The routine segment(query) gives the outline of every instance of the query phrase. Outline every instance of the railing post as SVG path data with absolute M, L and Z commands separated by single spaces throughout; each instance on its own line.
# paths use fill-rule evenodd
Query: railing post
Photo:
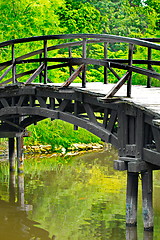
M 108 71 L 106 66 L 104 66 L 104 84 L 107 84 L 108 82 Z M 108 43 L 104 42 L 104 59 L 107 59 L 108 56 L 107 51 L 107 47 Z
M 151 60 L 152 58 L 152 50 L 149 46 L 148 48 L 148 60 Z M 151 86 L 151 77 L 148 76 L 147 79 L 147 88 L 150 88 Z M 151 65 L 152 64 L 148 63 L 148 70 L 149 70 L 153 69 L 151 67 Z
M 128 61 L 128 65 L 131 66 L 132 66 L 133 58 L 133 51 L 134 45 L 133 44 L 129 44 L 129 48 Z M 132 71 L 130 71 L 130 73 L 127 84 L 127 97 L 131 97 L 131 92 L 132 78 Z
M 47 40 L 44 40 L 44 66 L 45 64 L 44 69 L 44 84 L 47 84 L 47 59 L 46 61 L 47 55 Z
M 39 76 L 39 82 L 42 83 L 42 71 Z M 42 63 L 41 61 L 42 57 L 42 52 L 39 56 L 40 60 L 40 67 Z
M 69 54 L 69 58 L 73 57 L 72 56 L 72 51 L 70 46 L 68 49 Z M 69 73 L 71 77 L 72 74 L 72 66 L 69 65 Z
M 84 69 L 82 73 L 82 87 L 84 87 L 85 89 L 86 85 L 86 64 L 84 64 Z M 86 51 L 86 41 L 87 43 L 86 38 L 84 38 L 83 41 L 83 46 L 82 53 L 83 57 L 82 55 L 83 59 L 86 59 L 87 56 Z
M 16 83 L 16 71 L 15 58 L 15 48 L 13 43 L 12 48 L 12 65 L 13 63 L 12 72 L 12 82 L 13 84 Z

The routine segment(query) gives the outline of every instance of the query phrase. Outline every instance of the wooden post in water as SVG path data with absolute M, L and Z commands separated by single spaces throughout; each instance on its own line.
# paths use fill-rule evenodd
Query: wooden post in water
M 15 171 L 16 166 L 15 165 L 15 141 L 14 137 L 12 138 L 8 138 L 8 143 L 9 147 L 8 145 L 9 151 L 9 157 L 10 171 Z
M 132 226 L 136 226 L 137 224 L 137 208 L 138 190 L 138 177 L 139 173 L 127 172 L 128 173 L 127 178 L 127 188 L 126 205 L 126 226 L 130 227 Z
M 23 156 L 22 148 L 23 146 L 23 137 L 21 136 L 16 138 L 17 142 L 17 169 L 18 173 L 23 173 L 24 169 Z
M 153 184 L 152 170 L 148 170 L 141 173 L 142 179 L 142 191 L 143 209 L 143 214 L 144 230 L 151 231 L 153 231 L 153 213 L 152 198 L 152 194 L 153 188 L 152 184 Z
M 24 201 L 25 203 L 24 196 L 24 173 L 20 173 L 22 174 L 18 174 L 18 202 L 21 208 L 24 209 L 25 206 Z

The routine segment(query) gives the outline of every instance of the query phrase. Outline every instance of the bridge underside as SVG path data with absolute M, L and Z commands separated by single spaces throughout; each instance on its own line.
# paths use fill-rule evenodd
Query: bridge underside
M 160 169 L 160 146 L 159 141 L 160 137 L 159 116 L 152 113 L 129 102 L 124 101 L 120 99 L 113 99 L 103 100 L 104 94 L 92 93 L 84 89 L 72 88 L 61 88 L 53 86 L 31 84 L 33 85 L 13 85 L 0 87 L 0 117 L 1 121 L 0 130 L 0 137 L 5 137 L 9 138 L 9 149 L 10 169 L 14 170 L 14 139 L 17 138 L 17 156 L 19 160 L 18 165 L 18 170 L 21 171 L 23 167 L 21 144 L 21 138 L 26 135 L 27 137 L 26 127 L 30 125 L 46 118 L 59 119 L 70 123 L 74 125 L 75 130 L 79 127 L 86 129 L 102 139 L 104 141 L 113 145 L 118 149 L 119 159 L 114 162 L 115 169 L 120 170 L 127 170 L 128 175 L 127 186 L 127 226 L 136 225 L 137 217 L 136 208 L 137 210 L 138 178 L 140 173 L 142 177 L 143 205 L 144 217 L 144 225 L 145 229 L 153 229 L 152 193 L 152 170 Z
M 133 172 L 138 172 L 147 169 L 149 167 L 157 169 L 160 165 L 160 146 L 159 142 L 160 136 L 160 132 L 158 116 L 156 116 L 149 111 L 147 111 L 133 104 L 119 99 L 102 101 L 103 94 L 90 93 L 89 91 L 75 88 L 60 88 L 52 86 L 37 85 L 17 86 L 12 86 L 0 87 L 0 117 L 1 121 L 0 130 L 0 137 L 17 137 L 26 134 L 25 130 L 30 124 L 35 123 L 45 118 L 58 119 L 68 122 L 74 125 L 76 130 L 77 126 L 84 128 L 99 137 L 104 141 L 113 145 L 118 149 L 119 155 L 119 161 L 115 161 L 115 167 L 120 170 L 126 170 Z

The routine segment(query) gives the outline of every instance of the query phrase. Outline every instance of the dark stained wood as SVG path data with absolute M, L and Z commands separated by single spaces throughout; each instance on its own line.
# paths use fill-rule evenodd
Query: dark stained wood
M 61 85 L 61 89 L 63 87 L 68 87 L 74 80 L 79 74 L 80 72 L 84 70 L 84 64 L 82 65 L 76 70 L 74 71 L 76 72 L 72 73 L 68 80 Z
M 29 84 L 42 72 L 45 67 L 43 62 L 38 68 L 26 82 L 25 84 Z
M 128 172 L 127 177 L 127 189 L 126 206 L 126 225 L 129 227 L 138 225 L 137 224 L 137 208 L 138 190 L 138 179 L 139 173 L 134 173 Z
M 119 155 L 119 160 L 115 160 L 114 164 L 116 170 L 127 170 L 128 180 L 127 178 L 126 221 L 128 226 L 136 225 L 137 219 L 137 206 L 138 178 L 139 172 L 142 176 L 142 185 L 144 224 L 145 230 L 153 230 L 152 197 L 152 170 L 156 169 L 160 169 L 160 104 L 159 100 L 160 88 L 150 88 L 138 87 L 132 86 L 132 72 L 147 76 L 147 87 L 151 86 L 151 77 L 160 80 L 160 73 L 154 70 L 153 66 L 160 66 L 160 61 L 154 61 L 151 57 L 151 51 L 154 49 L 160 51 L 160 45 L 153 42 L 160 42 L 160 39 L 139 39 L 103 34 L 67 34 L 65 35 L 60 35 L 40 36 L 21 39 L 17 39 L 0 43 L 0 48 L 11 45 L 11 60 L 0 63 L 0 71 L 3 71 L 0 78 L 1 82 L 0 93 L 0 137 L 7 137 L 11 139 L 9 141 L 10 163 L 14 157 L 13 150 L 13 138 L 17 137 L 17 147 L 18 171 L 23 171 L 22 147 L 22 137 L 27 126 L 46 118 L 59 119 L 66 121 L 74 125 L 76 130 L 79 126 L 86 129 L 99 137 L 104 141 L 112 144 L 118 149 Z M 88 64 L 104 67 L 104 83 L 107 83 L 107 77 L 108 69 L 118 79 L 118 83 L 114 85 L 111 90 L 110 84 L 90 83 L 90 88 L 86 80 L 86 72 Z M 108 59 L 107 54 L 107 43 L 127 43 L 129 46 L 127 59 Z M 52 84 L 52 79 L 48 79 L 47 75 L 49 70 L 60 68 L 69 67 L 70 73 L 69 79 L 61 86 L 56 83 Z M 15 58 L 15 49 L 22 43 L 34 42 L 36 41 L 43 41 L 44 45 L 43 49 L 39 49 Z M 92 59 L 87 57 L 87 43 L 99 43 L 104 44 L 103 59 Z M 148 48 L 148 55 L 147 59 L 133 59 L 133 51 L 134 45 Z M 69 48 L 69 57 L 52 58 L 47 56 L 48 51 L 52 51 L 64 48 Z M 38 69 L 32 69 L 20 73 L 16 73 L 16 66 L 31 63 L 37 63 Z M 71 53 L 71 49 L 75 46 L 81 46 L 82 50 L 80 58 L 74 58 Z M 63 39 L 68 43 L 63 43 L 47 47 L 49 41 L 55 39 Z M 82 86 L 77 83 L 73 83 L 71 88 L 69 85 L 78 75 L 82 81 Z M 27 75 L 31 75 L 25 83 L 16 81 L 17 79 Z M 127 71 L 122 77 L 117 73 L 117 69 Z M 12 78 L 6 79 L 7 74 L 12 70 Z M 33 83 L 34 79 L 39 76 L 39 83 Z M 81 66 L 75 71 L 74 66 Z M 136 66 L 137 63 L 143 67 Z M 80 73 L 82 70 L 82 78 Z M 127 85 L 125 84 L 128 79 Z
M 110 91 L 103 99 L 104 100 L 108 98 L 113 97 L 115 94 L 123 85 L 127 80 L 130 75 L 130 73 L 128 72 L 126 73 L 125 74 L 115 85 Z

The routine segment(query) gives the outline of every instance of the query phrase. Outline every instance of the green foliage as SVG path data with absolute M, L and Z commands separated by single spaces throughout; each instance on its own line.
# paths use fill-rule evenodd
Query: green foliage
M 72 145 L 70 144 L 77 143 L 87 143 L 100 142 L 100 139 L 92 134 L 83 129 L 78 129 L 80 130 L 74 131 L 73 126 L 72 124 L 66 123 L 59 120 L 50 121 L 49 118 L 38 123 L 36 126 L 32 125 L 27 129 L 32 132 L 32 133 L 31 137 L 25 138 L 25 144 L 28 145 L 46 144 L 50 144 L 52 146 L 52 150 L 60 146 L 64 147 L 66 149 Z
M 160 37 L 159 21 L 160 13 L 159 0 L 148 0 L 144 1 L 138 0 L 104 0 L 100 1 L 94 0 L 26 0 L 22 1 L 14 0 L 8 2 L 7 0 L 2 0 L 0 7 L 1 12 L 0 19 L 0 35 L 1 41 L 32 36 L 67 33 L 103 33 L 120 35 L 134 37 Z M 119 43 L 114 43 L 108 45 L 108 58 L 127 58 L 126 45 Z M 20 44 L 15 46 L 15 57 L 17 57 L 28 52 L 43 48 L 43 42 L 36 42 L 34 43 L 28 43 Z M 87 65 L 87 82 L 99 81 L 103 82 L 103 67 L 99 66 L 93 66 Z M 69 76 L 69 68 L 62 68 L 48 71 L 48 78 L 52 80 L 52 82 L 64 82 Z M 103 59 L 103 44 L 91 44 L 87 46 L 87 57 L 99 59 Z M 48 53 L 48 57 L 68 57 L 68 49 L 60 49 Z M 28 64 L 18 65 L 16 68 L 17 73 L 37 68 L 40 65 L 39 64 Z M 11 59 L 11 50 L 9 47 L 5 47 L 0 53 L 0 61 Z M 147 77 L 136 74 L 133 74 L 133 84 L 145 84 Z M 72 50 L 72 57 L 81 57 L 81 47 L 74 47 Z M 134 58 L 139 60 L 141 56 L 146 55 L 141 48 L 136 48 Z M 109 71 L 108 76 L 109 83 L 117 81 L 115 77 Z M 61 42 L 60 40 L 54 40 L 48 44 L 50 45 L 54 45 Z M 153 52 L 153 60 L 158 60 L 158 53 Z M 153 85 L 158 86 L 160 85 L 158 80 L 153 80 Z M 19 79 L 19 81 L 25 81 L 29 76 L 24 76 Z M 122 70 L 116 70 L 120 76 L 124 75 Z M 9 72 L 5 79 L 11 78 L 11 72 Z M 78 77 L 75 81 L 79 82 L 81 81 Z M 34 80 L 38 82 L 38 77 Z M 155 65 L 156 71 L 158 69 Z
M 93 33 L 97 33 L 101 32 L 101 17 L 100 13 L 95 7 L 88 3 L 84 3 L 84 4 L 80 2 L 77 6 L 75 2 L 72 2 L 72 4 L 66 4 L 66 6 L 62 8 L 58 11 L 59 18 L 61 23 L 60 26 L 65 27 L 65 33 L 89 33 L 87 32 Z

